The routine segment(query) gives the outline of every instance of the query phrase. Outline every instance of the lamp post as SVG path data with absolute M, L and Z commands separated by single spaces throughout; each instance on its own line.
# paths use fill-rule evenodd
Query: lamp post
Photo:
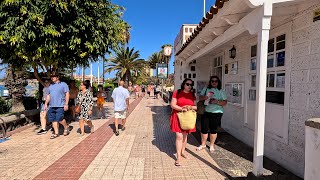
M 172 53 L 172 46 L 170 45 L 166 45 L 165 47 L 164 45 L 163 52 L 164 55 L 167 59 L 166 63 L 167 71 L 167 79 L 169 74 L 168 68 L 170 66 L 168 65 L 169 63 L 169 58 L 171 57 Z M 163 97 L 163 87 L 164 83 L 163 82 L 163 77 L 161 80 L 162 87 L 161 89 L 162 99 Z M 168 99 L 168 103 L 169 101 L 169 97 L 167 97 Z

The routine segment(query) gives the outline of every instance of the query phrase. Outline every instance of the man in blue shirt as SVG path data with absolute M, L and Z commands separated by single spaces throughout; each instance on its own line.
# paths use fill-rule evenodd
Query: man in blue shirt
M 54 129 L 54 133 L 52 134 L 51 139 L 53 139 L 59 136 L 59 126 L 58 122 L 64 126 L 64 133 L 63 133 L 65 136 L 69 134 L 68 126 L 64 118 L 64 112 L 68 110 L 69 94 L 69 89 L 67 84 L 59 80 L 59 74 L 57 73 L 53 73 L 55 74 L 51 74 L 51 79 L 52 83 L 49 87 L 49 89 L 47 97 L 45 103 L 44 110 L 47 110 L 48 106 L 48 102 L 49 104 L 48 117 L 49 122 L 52 122 L 52 125 Z
M 124 85 L 124 81 L 121 80 L 119 83 L 119 87 L 118 87 L 114 89 L 111 97 L 113 98 L 114 105 L 115 123 L 115 135 L 117 136 L 119 135 L 118 124 L 118 119 L 122 119 L 122 131 L 126 130 L 125 129 L 126 117 L 126 113 L 128 109 L 129 111 L 129 100 L 130 94 L 128 90 L 123 87 Z

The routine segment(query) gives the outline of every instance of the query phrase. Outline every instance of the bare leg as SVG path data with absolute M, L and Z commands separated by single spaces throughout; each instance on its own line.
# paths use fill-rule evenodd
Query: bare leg
M 183 135 L 182 145 L 181 156 L 187 159 L 188 158 L 186 154 L 185 149 L 186 147 L 188 134 L 186 133 L 182 133 Z
M 59 135 L 59 129 L 58 122 L 52 122 L 52 125 L 54 129 L 54 133 L 57 135 Z
M 40 119 L 41 127 L 44 131 L 46 128 L 46 121 L 47 123 L 46 116 L 47 112 L 45 111 L 41 111 L 40 115 Z
M 115 118 L 115 122 L 114 120 L 115 124 L 115 130 L 117 133 L 118 129 L 118 125 L 119 123 L 118 122 L 118 118 Z
M 122 119 L 122 128 L 125 127 L 126 121 L 126 119 Z
M 58 123 L 62 124 L 64 126 L 64 130 L 65 130 L 69 127 L 68 126 L 65 119 L 64 119 Z
M 205 147 L 206 146 L 206 142 L 208 137 L 208 134 L 202 134 L 201 132 L 201 145 Z
M 177 156 L 176 165 L 180 163 L 181 159 L 181 153 L 183 145 L 183 134 L 181 133 L 176 132 L 176 148 Z
M 217 136 L 217 132 L 216 134 L 210 134 L 210 147 L 214 148 L 214 144 L 216 140 Z
M 84 135 L 85 131 L 84 133 L 84 120 L 82 119 L 79 120 L 80 132 L 81 130 L 80 134 L 83 135 Z

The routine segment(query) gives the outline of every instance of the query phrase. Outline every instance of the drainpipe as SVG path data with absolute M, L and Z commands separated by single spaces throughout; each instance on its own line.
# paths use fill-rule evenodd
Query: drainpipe
M 253 173 L 255 176 L 259 176 L 263 175 L 263 164 L 264 146 L 265 124 L 265 117 L 266 95 L 266 89 L 267 67 L 267 61 L 269 33 L 271 24 L 272 10 L 272 2 L 265 1 L 262 7 L 261 16 L 261 25 L 258 32 L 258 50 L 257 73 L 257 81 L 258 83 L 256 95 L 256 102 L 255 121 L 256 119 L 255 125 L 254 142 Z

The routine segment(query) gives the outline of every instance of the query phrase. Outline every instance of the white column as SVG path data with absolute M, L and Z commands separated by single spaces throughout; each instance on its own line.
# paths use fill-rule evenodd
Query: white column
M 100 82 L 100 60 L 98 60 L 98 85 Z
M 267 67 L 268 43 L 270 26 L 272 13 L 272 3 L 265 3 L 262 8 L 263 8 L 262 14 L 261 25 L 261 29 L 258 33 L 258 44 L 257 77 L 257 85 L 256 100 L 255 123 L 254 148 L 253 167 L 253 174 L 257 176 L 263 175 L 263 164 L 264 146 L 265 124 L 265 115 L 266 93 L 266 89 Z
M 84 66 L 82 66 L 82 81 L 84 81 Z
M 205 17 L 206 11 L 206 0 L 204 0 L 203 5 L 203 17 Z
M 90 78 L 90 84 L 92 88 L 93 80 L 92 67 L 92 61 L 90 64 L 90 76 L 91 80 Z

